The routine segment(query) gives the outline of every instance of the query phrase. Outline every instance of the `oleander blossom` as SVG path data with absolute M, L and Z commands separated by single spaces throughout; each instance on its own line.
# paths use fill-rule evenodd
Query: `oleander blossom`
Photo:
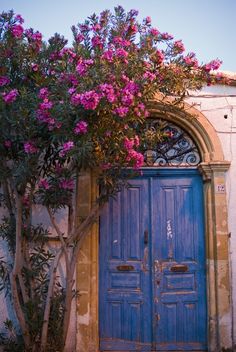
M 74 147 L 74 142 L 72 141 L 67 141 L 69 142 L 65 142 L 62 146 L 62 150 L 59 152 L 59 156 L 61 157 L 64 157 L 67 153 L 68 152 Z
M 0 76 L 0 87 L 7 85 L 10 83 L 10 79 L 6 76 Z
M 17 97 L 19 94 L 18 90 L 16 89 L 14 89 L 9 92 L 8 93 L 4 92 L 2 95 L 3 99 L 5 103 L 9 104 L 15 101 Z
M 47 99 L 49 94 L 48 88 L 46 87 L 44 87 L 40 89 L 38 96 L 40 99 Z
M 10 29 L 10 30 L 12 34 L 15 38 L 21 38 L 23 34 L 24 30 L 22 26 L 20 24 L 17 24 L 13 25 Z
M 127 107 L 122 106 L 120 107 L 115 108 L 113 112 L 119 116 L 121 117 L 125 117 L 129 111 L 129 108 Z
M 38 184 L 39 187 L 44 189 L 47 190 L 51 187 L 50 186 L 48 182 L 45 178 L 44 178 L 40 180 Z
M 136 151 L 133 149 L 132 149 L 128 151 L 128 154 L 126 158 L 127 161 L 132 163 L 134 168 L 134 169 L 138 169 L 142 167 L 144 163 L 144 156 L 140 153 Z
M 79 99 L 82 106 L 87 110 L 95 110 L 98 104 L 100 99 L 98 94 L 93 90 L 89 91 L 88 91 L 82 94 L 80 94 L 80 98 Z
M 85 121 L 79 121 L 76 125 L 76 127 L 74 129 L 74 133 L 78 135 L 79 134 L 85 134 L 87 133 L 87 129 L 88 125 Z
M 62 189 L 67 190 L 71 190 L 71 192 L 74 188 L 74 180 L 72 179 L 63 179 L 59 181 L 59 187 Z
M 24 143 L 24 150 L 26 154 L 33 154 L 37 153 L 38 149 L 33 142 L 29 141 L 28 141 Z

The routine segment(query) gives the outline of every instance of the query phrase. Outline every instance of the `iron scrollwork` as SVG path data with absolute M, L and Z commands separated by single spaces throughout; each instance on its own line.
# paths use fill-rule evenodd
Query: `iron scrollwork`
M 201 161 L 199 150 L 194 142 L 187 132 L 183 130 L 178 126 L 163 120 L 159 119 L 157 120 L 151 120 L 147 122 L 146 127 L 142 134 L 142 151 L 144 155 L 146 166 L 162 166 L 166 167 L 189 166 L 197 166 Z

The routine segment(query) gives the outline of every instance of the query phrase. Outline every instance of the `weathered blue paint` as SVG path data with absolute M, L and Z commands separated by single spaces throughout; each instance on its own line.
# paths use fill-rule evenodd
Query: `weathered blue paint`
M 202 186 L 202 179 L 196 170 L 163 170 L 157 171 L 153 169 L 144 172 L 143 176 L 132 180 L 129 188 L 119 193 L 116 200 L 112 199 L 106 207 L 101 217 L 100 224 L 100 302 L 99 306 L 100 324 L 100 351 L 150 351 L 207 350 L 205 266 L 205 261 Z M 122 271 L 126 269 L 131 271 Z

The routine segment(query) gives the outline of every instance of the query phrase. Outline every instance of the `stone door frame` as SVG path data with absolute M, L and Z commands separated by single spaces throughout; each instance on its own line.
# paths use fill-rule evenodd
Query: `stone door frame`
M 194 108 L 186 104 L 185 109 L 193 118 L 187 117 L 183 111 L 166 110 L 163 112 L 162 105 L 155 100 L 150 103 L 149 111 L 153 118 L 162 118 L 175 124 L 186 130 L 195 142 L 199 149 L 202 161 L 198 167 L 202 175 L 204 183 L 205 233 L 206 245 L 207 296 L 208 308 L 208 347 L 210 352 L 219 352 L 222 347 L 227 348 L 232 347 L 232 314 L 229 251 L 228 244 L 229 240 L 227 203 L 226 194 L 225 175 L 230 166 L 230 162 L 225 160 L 219 138 L 214 128 L 204 115 Z M 98 259 L 99 241 L 99 226 L 97 222 L 92 229 L 84 244 L 77 266 L 77 277 L 79 277 L 77 288 L 81 293 L 77 301 L 77 352 L 99 352 L 98 304 L 99 286 L 99 263 Z M 91 171 L 81 174 L 78 181 L 78 209 L 81 217 L 86 216 L 98 193 L 95 173 Z

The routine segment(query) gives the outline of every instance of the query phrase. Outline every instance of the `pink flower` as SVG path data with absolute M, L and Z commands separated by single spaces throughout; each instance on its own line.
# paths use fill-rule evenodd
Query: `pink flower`
M 47 99 L 44 99 L 43 103 L 39 104 L 39 107 L 42 111 L 43 110 L 51 109 L 53 107 L 53 103 Z
M 185 51 L 185 49 L 184 45 L 181 40 L 177 40 L 179 41 L 175 41 L 173 44 L 173 49 L 177 51 L 179 53 L 181 53 Z
M 151 17 L 149 16 L 147 16 L 145 20 L 146 24 L 150 24 L 151 22 Z
M 73 190 L 74 188 L 74 180 L 72 179 L 62 179 L 59 183 L 59 187 L 62 189 L 69 190 Z
M 85 134 L 87 133 L 87 129 L 88 125 L 85 121 L 79 121 L 76 125 L 75 130 L 74 128 L 74 133 L 77 134 Z
M 5 85 L 8 85 L 10 83 L 10 79 L 6 76 L 0 76 L 0 85 L 1 87 Z
M 38 64 L 32 64 L 31 67 L 34 72 L 37 72 L 39 67 Z
M 103 56 L 102 54 L 101 58 L 109 62 L 113 62 L 113 54 L 112 50 L 106 50 L 108 51 L 104 51 Z
M 101 25 L 98 23 L 97 23 L 90 28 L 94 31 L 99 31 L 101 29 Z
M 80 104 L 80 102 L 81 94 L 77 93 L 76 95 L 75 93 L 74 95 L 72 89 L 71 92 L 69 89 L 69 94 L 73 94 L 73 95 L 71 97 L 71 103 L 76 106 Z M 70 88 L 73 89 L 75 88 Z
M 49 92 L 47 87 L 43 87 L 45 88 L 41 88 L 38 95 L 39 98 L 44 99 L 48 98 Z
M 158 63 L 161 64 L 162 63 L 164 59 L 164 55 L 162 51 L 158 50 L 156 52 L 156 58 Z
M 186 65 L 190 66 L 194 66 L 192 67 L 196 68 L 198 67 L 198 63 L 197 59 L 192 55 L 192 56 L 187 55 L 189 56 L 184 57 L 183 59 Z
M 99 95 L 93 90 L 89 91 L 88 91 L 80 95 L 80 102 L 86 110 L 95 110 L 99 102 Z
M 155 81 L 156 75 L 155 74 L 148 71 L 146 71 L 143 76 L 143 78 L 147 79 L 152 82 L 154 79 Z
M 100 37 L 96 35 L 96 36 L 93 37 L 91 41 L 92 43 L 92 45 L 94 48 L 97 47 L 101 49 L 102 47 L 102 41 Z
M 62 149 L 59 153 L 60 158 L 61 157 L 64 157 L 68 151 L 69 151 L 74 147 L 74 143 L 73 141 L 69 141 L 65 143 L 64 143 L 62 147 Z
M 150 30 L 150 34 L 153 36 L 157 36 L 160 32 L 155 28 L 151 28 Z
M 15 101 L 17 96 L 19 95 L 19 93 L 17 89 L 14 89 L 9 92 L 7 94 L 6 92 L 2 94 L 3 99 L 5 102 L 6 103 L 11 103 Z
M 172 35 L 168 33 L 162 33 L 161 36 L 163 40 L 169 40 L 173 39 L 173 35 Z
M 127 114 L 129 110 L 128 107 L 116 107 L 118 108 L 114 109 L 114 113 L 121 117 L 125 117 Z
M 116 51 L 116 56 L 122 58 L 127 58 L 128 54 L 128 52 L 122 48 L 118 48 Z
M 144 162 L 144 156 L 140 153 L 132 149 L 128 151 L 128 155 L 126 159 L 128 162 L 130 161 L 135 164 L 133 165 L 134 169 L 138 169 L 143 166 Z
M 10 148 L 12 146 L 12 142 L 10 140 L 6 140 L 5 142 L 4 140 L 4 145 L 6 148 Z
M 77 65 L 76 67 L 76 71 L 81 75 L 84 75 L 87 71 L 89 67 L 89 66 L 93 65 L 94 61 L 91 59 L 87 59 L 89 60 L 80 60 Z
M 106 97 L 109 102 L 112 103 L 116 100 L 116 98 L 113 86 L 110 84 L 104 83 L 106 84 L 101 84 L 99 87 L 101 91 L 101 95 L 102 97 Z
M 24 23 L 24 20 L 20 14 L 17 14 L 15 17 L 15 21 L 19 22 L 20 24 Z
M 122 92 L 121 99 L 122 103 L 126 106 L 131 106 L 134 100 L 134 96 L 127 90 L 123 90 Z
M 216 70 L 221 66 L 222 62 L 223 61 L 217 60 L 212 60 L 212 61 L 205 65 L 204 66 L 205 71 L 208 72 L 212 70 Z
M 43 178 L 43 179 L 40 180 L 38 184 L 39 187 L 44 189 L 47 190 L 51 187 L 50 186 L 47 180 Z
M 134 147 L 134 140 L 133 138 L 129 139 L 126 137 L 125 137 L 124 141 L 124 145 L 125 149 L 129 151 L 130 150 Z
M 42 41 L 42 34 L 38 31 L 37 31 L 31 35 L 31 39 L 35 41 L 40 42 Z
M 38 150 L 36 146 L 35 146 L 33 142 L 29 141 L 27 142 L 25 142 L 24 145 L 24 149 L 25 153 L 29 154 L 33 154 L 37 152 Z
M 22 26 L 20 24 L 16 25 L 18 24 L 14 25 L 10 28 L 12 35 L 16 38 L 21 38 L 24 30 Z
M 81 43 L 84 39 L 84 35 L 80 34 L 78 34 L 75 39 L 77 43 Z

